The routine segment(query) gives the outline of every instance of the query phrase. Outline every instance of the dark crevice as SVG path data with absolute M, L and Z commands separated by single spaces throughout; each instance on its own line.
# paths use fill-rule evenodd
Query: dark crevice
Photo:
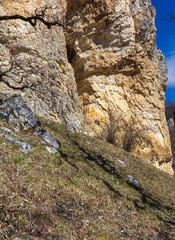
M 173 113 L 173 118 L 175 124 L 175 110 Z
M 66 45 L 67 53 L 68 62 L 71 64 L 76 54 L 75 50 L 69 45 L 68 44 Z
M 77 72 L 75 68 L 76 68 L 77 59 L 75 59 L 77 55 L 76 56 L 76 51 L 74 49 L 72 45 L 68 44 L 66 44 L 67 55 L 67 59 L 69 63 L 70 63 L 74 72 L 75 81 L 76 83 L 76 87 L 78 94 L 79 95 L 80 95 L 79 92 L 79 82 L 77 78 L 77 74 L 76 74 Z

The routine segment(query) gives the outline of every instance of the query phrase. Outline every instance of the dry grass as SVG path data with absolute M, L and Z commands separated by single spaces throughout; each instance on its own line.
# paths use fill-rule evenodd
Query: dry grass
M 43 126 L 59 140 L 63 144 L 59 151 L 54 155 L 48 153 L 40 143 L 39 139 L 33 136 L 31 131 L 20 133 L 31 143 L 32 153 L 25 155 L 21 153 L 18 147 L 0 139 L 0 239 L 15 239 L 16 236 L 20 239 L 36 239 L 45 240 L 49 239 L 72 240 L 108 240 L 118 239 L 122 240 L 131 239 L 150 240 L 154 239 L 163 240 L 171 240 L 175 238 L 175 178 L 152 167 L 133 155 L 115 147 L 109 143 L 77 133 L 71 133 L 63 126 L 42 120 Z M 140 182 L 140 187 L 135 186 L 129 182 L 128 175 L 129 174 L 136 178 Z M 123 167 L 116 159 L 124 160 L 126 167 Z

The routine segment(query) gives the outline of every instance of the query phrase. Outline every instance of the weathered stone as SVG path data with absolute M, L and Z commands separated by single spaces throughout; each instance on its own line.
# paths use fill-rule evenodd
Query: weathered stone
M 9 123 L 15 123 L 16 126 L 24 128 L 28 125 L 33 128 L 37 128 L 36 127 L 41 125 L 40 121 L 38 119 L 31 110 L 26 104 L 23 100 L 20 95 L 13 95 L 13 96 L 7 99 L 2 100 L 0 103 L 0 118 L 3 120 L 8 122 Z
M 65 37 L 64 36 L 64 29 L 57 25 L 49 29 L 42 23 L 38 21 L 36 26 L 34 27 L 28 22 L 17 19 L 18 20 L 0 21 L 0 67 L 3 72 L 10 70 L 7 75 L 3 76 L 0 81 L 0 91 L 6 98 L 12 96 L 14 93 L 21 94 L 25 101 L 35 114 L 61 123 L 67 124 L 75 130 L 80 131 L 83 127 L 83 114 L 79 103 L 73 69 L 67 60 Z M 0 15 L 13 15 L 18 14 L 26 17 L 37 14 L 34 12 L 40 13 L 47 4 L 48 8 L 45 18 L 48 21 L 63 19 L 66 11 L 66 1 L 60 0 L 29 0 L 31 1 L 19 0 L 15 1 L 11 0 L 3 1 L 0 2 Z
M 126 166 L 125 162 L 119 159 L 116 160 L 124 167 Z
M 138 186 L 140 186 L 139 182 L 133 177 L 130 175 L 128 175 L 130 181 L 134 184 Z
M 56 149 L 53 147 L 46 146 L 46 150 L 51 153 L 53 154 L 57 153 L 57 149 Z
M 109 114 L 112 110 L 116 118 L 122 115 L 121 123 L 127 123 L 134 119 L 137 124 L 136 129 L 151 129 L 147 134 L 147 140 L 134 147 L 132 151 L 148 162 L 165 171 L 172 174 L 172 157 L 169 134 L 165 118 L 165 109 L 164 104 L 167 81 L 166 62 L 161 52 L 156 47 L 155 9 L 151 4 L 151 0 L 122 0 L 118 1 L 112 0 L 96 0 L 92 1 L 82 0 L 32 0 L 28 1 L 20 0 L 8 0 L 0 2 L 0 9 L 1 15 L 7 15 L 20 14 L 24 16 L 30 16 L 35 13 L 36 9 L 41 11 L 45 5 L 54 6 L 54 10 L 50 8 L 45 17 L 47 21 L 54 19 L 64 19 L 68 29 L 64 30 L 61 26 L 56 26 L 49 29 L 40 22 L 33 28 L 30 23 L 20 20 L 0 21 L 0 71 L 9 73 L 0 77 L 0 95 L 2 100 L 16 93 L 21 94 L 27 104 L 37 115 L 63 123 L 72 131 L 77 130 L 83 130 L 90 135 L 106 138 L 107 134 L 107 127 L 111 120 Z M 121 131 L 116 137 L 116 142 L 121 143 L 124 135 Z
M 16 139 L 4 134 L 0 134 L 0 138 L 2 138 L 8 141 L 13 144 L 19 145 L 21 148 L 21 152 L 25 153 L 26 154 L 31 152 L 30 144 L 28 144 L 28 143 L 17 140 Z
M 22 137 L 15 132 L 5 127 L 0 127 L 0 131 L 2 131 L 9 134 L 19 138 L 20 138 Z
M 41 123 L 31 110 L 26 104 L 23 100 L 20 95 L 13 95 L 13 96 L 7 99 L 1 100 L 0 105 L 0 118 L 5 121 L 9 124 L 13 126 L 15 129 L 20 127 L 21 129 L 25 130 L 28 126 L 32 128 L 35 136 L 40 137 L 41 139 L 41 143 L 45 145 L 50 145 L 45 147 L 47 150 L 52 153 L 56 153 L 58 148 L 60 148 L 61 144 L 60 142 L 49 133 L 43 129 L 41 127 Z M 22 142 L 10 137 L 7 135 L 1 134 L 0 136 L 9 141 L 12 143 L 17 144 L 21 146 L 21 151 L 24 153 L 28 153 L 31 151 L 30 146 L 28 143 Z M 0 127 L 0 131 L 2 131 L 14 136 L 20 138 L 20 136 L 8 128 Z
M 43 129 L 37 129 L 34 135 L 41 138 L 44 145 L 49 145 L 54 148 L 57 149 L 59 149 L 61 147 L 61 143 L 49 133 Z
M 165 58 L 161 52 L 156 46 L 155 9 L 151 4 L 150 0 L 133 1 L 129 0 L 123 0 L 117 1 L 111 0 L 97 1 L 82 1 L 70 0 L 68 2 L 66 20 L 70 30 L 66 37 L 68 48 L 71 54 L 69 60 L 74 69 L 76 79 L 80 102 L 83 108 L 88 133 L 92 136 L 99 136 L 103 138 L 107 137 L 107 127 L 110 123 L 110 113 L 124 125 L 135 120 L 136 129 L 150 129 L 146 134 L 147 140 L 141 142 L 131 150 L 148 162 L 159 168 L 172 174 L 172 157 L 169 134 L 165 118 L 165 109 L 164 105 L 167 82 L 167 68 Z M 117 132 L 116 137 L 116 142 L 122 143 L 125 134 L 122 128 L 122 132 Z M 118 116 L 122 116 L 120 120 Z

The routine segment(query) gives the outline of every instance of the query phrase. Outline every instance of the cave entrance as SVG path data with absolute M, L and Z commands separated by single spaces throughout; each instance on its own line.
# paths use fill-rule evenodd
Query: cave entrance
M 76 84 L 77 91 L 79 96 L 79 81 L 77 79 L 76 72 L 75 67 L 76 69 L 76 61 L 75 56 L 76 58 L 76 53 L 72 45 L 68 44 L 66 44 L 67 53 L 67 57 L 68 61 L 71 65 L 74 71 L 74 75 Z
M 72 46 L 71 46 L 67 44 L 66 47 L 67 51 L 67 55 L 68 61 L 71 65 L 72 63 L 74 58 L 76 54 L 76 53 Z
M 67 53 L 67 57 L 68 61 L 71 65 L 74 71 L 74 75 L 76 84 L 77 91 L 79 96 L 82 96 L 83 93 L 86 92 L 86 88 L 87 90 L 88 94 L 91 88 L 90 84 L 86 81 L 84 81 L 83 72 L 81 71 L 84 71 L 84 61 L 79 61 L 79 57 L 77 53 L 74 49 L 75 46 L 67 43 L 66 45 Z

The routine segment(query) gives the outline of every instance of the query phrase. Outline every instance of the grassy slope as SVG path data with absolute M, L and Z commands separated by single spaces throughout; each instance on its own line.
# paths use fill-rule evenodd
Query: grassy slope
M 116 239 L 124 240 L 127 239 L 160 239 L 175 239 L 175 178 L 156 169 L 130 154 L 107 143 L 78 133 L 71 133 L 63 126 L 42 120 L 44 128 L 46 129 L 61 141 L 62 145 L 58 153 L 54 155 L 47 152 L 44 146 L 40 145 L 40 140 L 32 135 L 30 131 L 20 133 L 31 143 L 32 153 L 27 155 L 22 154 L 18 147 L 0 139 L 0 239 L 33 239 L 64 239 L 68 240 L 103 239 L 111 240 Z M 140 187 L 131 184 L 128 178 L 128 173 L 136 178 L 140 183 Z M 117 160 L 117 158 L 126 162 L 126 167 L 123 167 Z M 98 148 L 99 155 L 95 154 Z

